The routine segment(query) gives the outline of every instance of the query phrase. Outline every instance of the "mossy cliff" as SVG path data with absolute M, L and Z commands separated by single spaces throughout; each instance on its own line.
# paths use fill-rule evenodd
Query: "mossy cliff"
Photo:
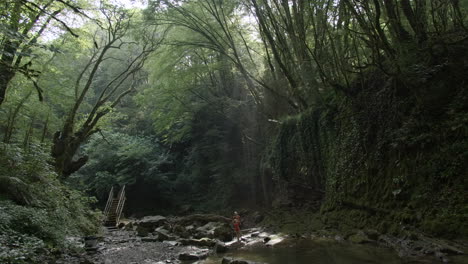
M 398 234 L 409 227 L 434 235 L 452 237 L 468 237 L 468 179 L 467 174 L 468 146 L 468 75 L 468 55 L 461 51 L 454 52 L 446 60 L 426 66 L 414 64 L 398 76 L 390 77 L 370 72 L 354 83 L 352 95 L 333 96 L 326 106 L 300 114 L 284 121 L 281 125 L 271 147 L 264 165 L 273 174 L 274 206 L 300 205 L 319 211 L 322 222 L 326 225 L 342 229 L 363 228 L 375 228 L 382 232 Z

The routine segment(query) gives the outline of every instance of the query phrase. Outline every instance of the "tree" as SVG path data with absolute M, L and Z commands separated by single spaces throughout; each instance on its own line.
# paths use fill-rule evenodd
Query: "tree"
M 236 68 L 240 73 L 245 82 L 246 87 L 256 104 L 261 104 L 261 91 L 255 82 L 264 84 L 255 78 L 255 66 L 256 60 L 253 59 L 253 50 L 251 45 L 249 45 L 247 35 L 240 21 L 241 15 L 239 11 L 240 2 L 236 1 L 218 1 L 214 0 L 204 1 L 192 1 L 181 5 L 169 0 L 159 0 L 157 1 L 152 1 L 152 9 L 147 10 L 146 13 L 149 20 L 157 24 L 169 25 L 175 27 L 183 28 L 193 33 L 190 37 L 173 40 L 172 45 L 203 48 L 212 50 L 226 57 Z
M 144 76 L 140 76 L 140 71 L 149 55 L 156 50 L 162 39 L 163 33 L 158 32 L 152 27 L 143 28 L 133 31 L 141 37 L 130 39 L 131 28 L 137 25 L 131 23 L 134 15 L 125 10 L 114 7 L 106 6 L 101 11 L 105 21 L 99 25 L 99 29 L 94 34 L 91 53 L 84 67 L 80 71 L 73 86 L 75 98 L 60 131 L 56 132 L 53 140 L 52 153 L 55 168 L 63 178 L 67 177 L 85 164 L 89 157 L 85 156 L 73 159 L 81 144 L 93 134 L 99 131 L 98 123 L 101 118 L 113 110 L 125 96 L 134 91 L 140 82 L 144 81 Z M 91 90 L 96 93 L 89 111 L 79 112 Z M 118 67 L 112 72 L 104 73 L 109 70 L 111 64 Z M 78 114 L 83 115 L 83 120 L 78 120 Z M 117 60 L 119 64 L 112 63 Z
M 8 86 L 11 81 L 17 73 L 21 73 L 31 81 L 32 81 L 38 93 L 39 99 L 42 100 L 42 92 L 40 88 L 37 84 L 37 79 L 39 72 L 32 69 L 33 59 L 34 54 L 32 52 L 32 47 L 47 47 L 38 43 L 38 39 L 45 31 L 52 21 L 59 23 L 64 28 L 74 36 L 79 37 L 59 18 L 59 14 L 72 10 L 77 13 L 81 13 L 80 8 L 76 6 L 73 2 L 65 0 L 54 1 L 54 0 L 41 1 L 33 0 L 7 0 L 2 2 L 0 17 L 0 105 L 4 102 Z

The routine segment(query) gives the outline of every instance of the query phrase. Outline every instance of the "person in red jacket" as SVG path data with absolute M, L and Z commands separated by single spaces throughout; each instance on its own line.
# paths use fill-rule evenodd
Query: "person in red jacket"
M 240 242 L 241 235 L 240 226 L 241 220 L 239 214 L 236 212 L 234 212 L 233 220 L 232 220 L 235 233 L 236 233 L 237 241 Z

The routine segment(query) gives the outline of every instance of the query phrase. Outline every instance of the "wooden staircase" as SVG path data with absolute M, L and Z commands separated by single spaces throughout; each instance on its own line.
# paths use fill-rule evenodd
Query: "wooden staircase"
M 105 217 L 104 220 L 104 225 L 108 227 L 114 227 L 118 226 L 121 215 L 126 198 L 125 197 L 125 184 L 115 196 L 115 192 L 114 187 L 111 188 L 104 212 Z

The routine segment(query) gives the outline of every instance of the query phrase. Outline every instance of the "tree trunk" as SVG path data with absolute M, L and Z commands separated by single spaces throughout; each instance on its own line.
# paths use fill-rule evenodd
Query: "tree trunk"
M 398 42 L 405 42 L 410 40 L 411 36 L 408 31 L 406 31 L 397 15 L 396 10 L 397 6 L 395 4 L 394 0 L 384 0 L 384 3 L 387 16 L 389 20 L 389 25 L 393 33 Z
M 427 39 L 427 34 L 425 30 L 425 5 L 423 2 L 426 0 L 416 0 L 416 4 L 418 8 L 416 14 L 413 9 L 409 0 L 401 0 L 401 4 L 403 11 L 418 39 L 418 43 L 424 43 Z
M 0 61 L 0 107 L 3 102 L 4 102 L 6 95 L 7 88 L 9 83 L 13 78 L 15 74 L 14 72 L 10 70 L 7 66 L 3 65 L 2 66 Z

